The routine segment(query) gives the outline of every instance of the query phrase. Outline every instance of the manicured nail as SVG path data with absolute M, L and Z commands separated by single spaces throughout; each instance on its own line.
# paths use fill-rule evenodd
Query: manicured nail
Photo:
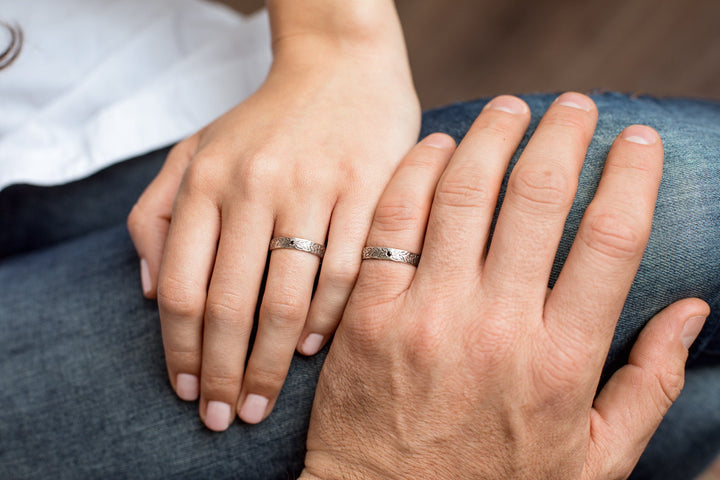
M 186 401 L 193 401 L 197 399 L 199 395 L 199 380 L 195 375 L 187 374 L 178 374 L 176 378 L 176 394 L 182 399 Z
M 206 426 L 210 429 L 216 431 L 223 431 L 227 429 L 230 423 L 230 417 L 231 407 L 227 403 L 216 401 L 209 401 L 207 407 L 205 421 Z
M 142 258 L 140 262 L 141 280 L 142 287 L 143 291 L 146 296 L 151 291 L 152 285 L 149 270 L 148 264 L 145 258 Z
M 593 109 L 593 102 L 587 97 L 583 95 L 573 92 L 569 92 L 561 95 L 555 101 L 557 104 L 583 110 L 585 111 L 589 111 Z
M 505 95 L 494 98 L 490 103 L 486 105 L 486 108 L 505 112 L 516 115 L 526 113 L 528 109 L 527 105 L 522 101 L 515 97 Z
M 248 394 L 240 411 L 240 418 L 247 423 L 252 424 L 257 424 L 263 419 L 269 400 L 262 396 L 254 394 Z
M 623 139 L 634 143 L 645 145 L 651 145 L 657 142 L 657 135 L 652 128 L 641 125 L 634 125 L 628 127 L 623 131 L 622 136 Z
M 702 316 L 695 316 L 686 321 L 681 335 L 681 339 L 684 347 L 688 350 L 699 334 L 703 327 L 706 319 L 706 317 Z
M 453 139 L 449 136 L 445 134 L 438 133 L 434 133 L 429 135 L 423 139 L 423 143 L 428 146 L 432 146 L 441 149 L 447 149 L 455 147 L 455 143 Z
M 310 333 L 306 338 L 301 347 L 301 352 L 305 355 L 311 356 L 316 354 L 320 350 L 324 337 L 325 336 L 315 333 Z

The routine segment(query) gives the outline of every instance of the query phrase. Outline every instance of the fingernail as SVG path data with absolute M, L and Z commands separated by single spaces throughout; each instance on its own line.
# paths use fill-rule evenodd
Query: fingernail
M 146 295 L 151 291 L 152 285 L 149 270 L 148 264 L 145 258 L 142 258 L 140 262 L 141 280 L 142 287 L 143 291 Z
M 427 145 L 442 149 L 446 149 L 453 148 L 455 144 L 454 140 L 449 136 L 445 134 L 437 133 L 429 135 L 422 141 Z
M 681 335 L 682 343 L 685 349 L 689 349 L 699 334 L 703 327 L 706 319 L 706 317 L 702 316 L 695 316 L 686 321 Z
M 320 350 L 324 337 L 325 336 L 314 333 L 310 333 L 306 338 L 301 347 L 302 354 L 310 356 L 314 355 Z
M 269 400 L 262 396 L 254 394 L 248 394 L 241 409 L 240 414 L 241 419 L 247 423 L 252 424 L 259 423 L 263 419 Z
M 635 143 L 645 145 L 653 145 L 657 140 L 657 135 L 654 130 L 649 127 L 638 125 L 633 125 L 625 129 L 622 134 L 622 139 Z
M 592 110 L 593 106 L 593 102 L 587 97 L 583 95 L 573 92 L 569 92 L 561 95 L 555 101 L 557 104 L 583 110 L 588 111 Z
M 206 426 L 210 429 L 216 431 L 223 431 L 227 429 L 230 423 L 231 407 L 227 403 L 216 401 L 209 401 L 207 407 L 205 422 Z
M 510 96 L 500 96 L 493 99 L 485 108 L 501 111 L 512 114 L 522 114 L 527 112 L 528 108 L 526 104 L 518 98 Z
M 186 401 L 193 401 L 197 399 L 199 395 L 199 380 L 195 375 L 187 374 L 178 374 L 176 378 L 176 394 L 182 399 Z

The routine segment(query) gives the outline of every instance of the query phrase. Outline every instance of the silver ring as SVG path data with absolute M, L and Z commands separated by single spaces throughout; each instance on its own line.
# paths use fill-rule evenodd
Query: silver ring
M 405 250 L 388 247 L 365 247 L 362 251 L 362 259 L 366 260 L 370 259 L 385 260 L 409 264 L 415 266 L 419 265 L 420 255 Z
M 313 254 L 317 256 L 321 259 L 324 257 L 326 247 L 321 244 L 305 239 L 294 237 L 276 237 L 271 240 L 269 247 L 270 251 L 277 249 L 293 249 Z

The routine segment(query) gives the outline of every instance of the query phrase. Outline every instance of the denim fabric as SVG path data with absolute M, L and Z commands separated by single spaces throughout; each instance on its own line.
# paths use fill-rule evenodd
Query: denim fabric
M 50 187 L 41 187 L 24 184 L 13 185 L 0 192 L 0 259 L 3 257 L 49 246 L 68 239 L 78 237 L 91 231 L 116 225 L 123 222 L 130 208 L 162 165 L 170 148 L 165 148 L 103 169 L 88 179 Z
M 293 478 L 302 467 L 305 437 L 314 388 L 326 352 L 309 359 L 297 355 L 273 414 L 259 426 L 248 426 L 237 422 L 221 434 L 208 432 L 197 417 L 196 404 L 182 402 L 173 395 L 166 377 L 156 305 L 141 298 L 138 262 L 123 222 L 139 186 L 151 180 L 164 153 L 160 152 L 67 187 L 44 189 L 24 187 L 0 193 L 0 239 L 13 237 L 0 247 L 7 257 L 0 262 L 0 465 L 0 478 L 215 478 L 276 479 Z M 611 140 L 627 125 L 640 122 L 657 128 L 664 141 L 666 153 L 665 171 L 650 243 L 617 329 L 606 371 L 610 372 L 623 363 L 638 331 L 653 314 L 676 299 L 698 295 L 713 305 L 713 312 L 690 355 L 685 391 L 667 416 L 635 471 L 634 479 L 692 479 L 720 450 L 720 105 L 699 101 L 635 98 L 614 94 L 594 95 L 600 111 L 600 119 L 553 272 L 551 286 L 565 258 L 585 206 L 593 196 Z M 460 140 L 486 101 L 475 101 L 428 112 L 424 117 L 422 135 L 443 130 Z M 525 96 L 533 111 L 533 121 L 523 146 L 554 95 Z M 94 220 L 78 220 L 89 210 Z M 15 205 L 28 205 L 16 216 Z M 19 254 L 28 245 L 41 247 Z

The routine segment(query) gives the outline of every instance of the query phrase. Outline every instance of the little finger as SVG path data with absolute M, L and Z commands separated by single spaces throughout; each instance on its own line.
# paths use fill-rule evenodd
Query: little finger
M 185 171 L 197 147 L 197 135 L 175 145 L 170 151 L 164 164 L 157 176 L 147 187 L 131 210 L 127 220 L 127 227 L 140 259 L 141 283 L 143 294 L 148 298 L 155 298 L 157 294 L 157 283 L 165 242 L 168 234 L 174 201 Z
M 609 153 L 595 197 L 586 210 L 567 259 L 545 307 L 545 322 L 552 335 L 566 337 L 569 347 L 591 353 L 596 364 L 602 362 L 612 337 L 612 333 L 637 270 L 650 234 L 654 208 L 662 172 L 663 147 L 658 134 L 649 127 L 636 125 L 626 128 L 615 141 Z
M 215 203 L 208 198 L 200 195 L 189 196 L 182 194 L 178 196 L 165 248 L 158 281 L 158 303 L 167 368 L 171 383 L 180 398 L 190 401 L 197 399 L 199 392 L 199 381 L 203 328 L 203 316 L 208 285 L 214 261 L 220 226 L 219 212 Z

